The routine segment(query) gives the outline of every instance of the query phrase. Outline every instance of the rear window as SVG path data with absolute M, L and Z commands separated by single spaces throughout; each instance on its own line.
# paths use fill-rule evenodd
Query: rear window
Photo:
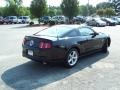
M 49 17 L 42 17 L 44 18 L 42 19 L 49 20 Z
M 23 19 L 28 19 L 30 17 L 23 17 Z
M 20 19 L 22 19 L 22 17 L 17 18 Z
M 47 29 L 41 31 L 36 34 L 37 35 L 51 36 L 53 36 L 57 37 L 57 36 L 61 37 L 62 36 L 71 30 L 71 28 L 66 27 L 54 26 L 56 27 L 51 27 Z
M 10 17 L 10 19 L 17 19 L 17 17 Z

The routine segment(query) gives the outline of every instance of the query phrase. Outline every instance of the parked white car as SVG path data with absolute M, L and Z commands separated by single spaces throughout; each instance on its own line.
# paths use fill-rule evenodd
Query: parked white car
M 16 24 L 18 21 L 17 16 L 9 16 L 5 18 L 4 21 L 5 23 L 10 24 L 14 24 L 12 23 Z
M 67 22 L 67 18 L 64 16 L 53 16 L 52 19 L 52 21 L 55 21 L 57 23 L 63 24 Z
M 27 23 L 31 22 L 31 20 L 29 16 L 22 16 L 18 17 L 18 23 L 24 24 Z

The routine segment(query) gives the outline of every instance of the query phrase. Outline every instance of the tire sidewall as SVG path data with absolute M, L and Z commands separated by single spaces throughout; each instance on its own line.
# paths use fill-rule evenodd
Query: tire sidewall
M 77 63 L 79 58 L 79 54 L 77 49 L 73 48 L 69 50 L 66 56 L 65 65 L 66 67 L 70 68 L 74 67 Z M 71 65 L 68 63 L 68 59 L 69 55 L 72 51 L 76 51 L 77 53 L 78 58 L 75 64 L 73 65 Z
M 103 53 L 107 53 L 108 51 L 108 46 L 107 39 L 104 45 L 103 44 L 102 51 Z

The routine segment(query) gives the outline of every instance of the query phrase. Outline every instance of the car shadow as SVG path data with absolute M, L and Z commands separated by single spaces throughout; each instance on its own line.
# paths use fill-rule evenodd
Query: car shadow
M 30 61 L 21 65 L 15 67 L 8 70 L 3 73 L 1 77 L 2 79 L 7 85 L 16 90 L 30 90 L 45 86 L 46 85 L 50 84 L 63 79 L 75 73 L 80 71 L 85 68 L 88 67 L 92 69 L 91 65 L 108 56 L 109 54 L 109 52 L 105 54 L 101 53 L 98 53 L 90 55 L 86 57 L 80 58 L 80 59 L 77 65 L 74 67 L 70 69 L 68 69 L 64 67 L 60 64 L 52 65 L 53 66 L 49 65 L 45 65 L 38 63 Z

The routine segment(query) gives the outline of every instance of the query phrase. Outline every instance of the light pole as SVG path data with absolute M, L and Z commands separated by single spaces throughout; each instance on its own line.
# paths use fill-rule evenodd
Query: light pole
M 87 11 L 89 17 L 89 12 L 90 14 L 89 9 L 89 0 L 88 0 L 87 7 Z

